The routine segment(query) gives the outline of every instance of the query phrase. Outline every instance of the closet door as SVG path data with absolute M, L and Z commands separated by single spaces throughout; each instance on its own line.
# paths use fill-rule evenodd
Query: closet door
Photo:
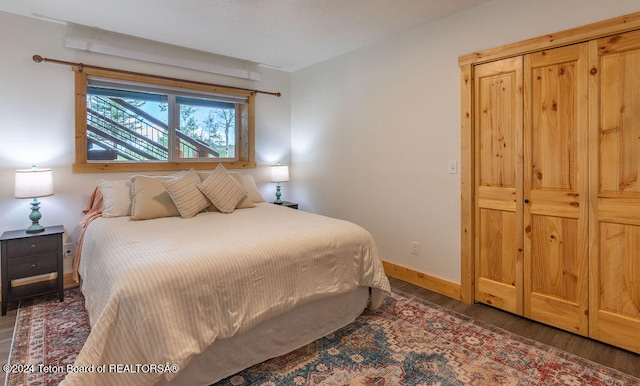
M 596 58 L 592 64 L 591 108 L 594 113 L 591 117 L 591 181 L 590 188 L 593 211 L 590 227 L 592 240 L 591 255 L 590 332 L 592 337 L 640 353 L 640 32 L 633 32 L 598 40 L 592 44 L 592 57 Z
M 522 116 L 522 57 L 517 57 L 480 65 L 474 67 L 474 107 L 475 221 L 475 296 L 476 300 L 513 313 L 522 314 Z
M 524 126 L 524 315 L 529 318 L 582 335 L 588 334 L 588 143 L 588 84 L 589 80 L 588 53 L 588 43 L 585 43 L 524 55 L 524 93 L 525 97 Z

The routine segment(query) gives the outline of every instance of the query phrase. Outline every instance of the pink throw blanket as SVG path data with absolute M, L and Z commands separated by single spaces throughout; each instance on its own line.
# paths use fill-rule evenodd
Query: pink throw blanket
M 73 263 L 73 279 L 79 283 L 80 279 L 78 272 L 78 269 L 80 261 L 84 235 L 87 227 L 94 219 L 101 216 L 104 209 L 103 197 L 98 187 L 96 187 L 93 192 L 86 206 L 83 210 L 84 214 L 79 223 L 81 229 L 74 254 Z

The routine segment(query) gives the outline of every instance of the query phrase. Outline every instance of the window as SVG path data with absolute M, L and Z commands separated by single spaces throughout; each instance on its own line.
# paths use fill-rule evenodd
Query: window
M 254 154 L 254 95 L 251 91 L 151 76 L 99 69 L 77 67 L 76 72 L 76 161 L 74 165 L 74 172 L 176 170 L 191 168 L 211 169 L 221 162 L 228 168 L 255 167 Z

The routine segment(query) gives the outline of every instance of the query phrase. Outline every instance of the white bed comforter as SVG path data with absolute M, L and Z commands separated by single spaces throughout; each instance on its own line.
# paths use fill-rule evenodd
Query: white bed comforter
M 217 339 L 228 338 L 248 330 L 263 321 L 315 300 L 348 292 L 359 286 L 373 287 L 370 308 L 377 308 L 390 289 L 372 236 L 365 230 L 352 223 L 265 203 L 253 208 L 237 210 L 233 214 L 203 213 L 191 219 L 169 218 L 133 222 L 126 217 L 94 220 L 86 231 L 79 270 L 92 330 L 74 365 L 89 371 L 69 373 L 61 385 L 153 385 L 163 377 L 170 380 L 175 374 L 156 365 L 175 365 L 183 369 L 192 357 L 200 353 Z

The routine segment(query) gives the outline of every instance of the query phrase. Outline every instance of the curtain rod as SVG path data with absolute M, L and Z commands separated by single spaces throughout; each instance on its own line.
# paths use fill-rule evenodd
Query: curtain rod
M 175 78 L 156 75 L 152 75 L 129 71 L 91 65 L 48 58 L 38 55 L 34 55 L 32 58 L 34 62 L 40 63 L 41 62 L 48 62 L 72 66 L 77 66 L 81 72 L 83 68 L 90 68 L 100 70 L 104 70 L 117 72 L 130 75 L 147 76 L 165 80 L 187 82 L 191 83 L 217 87 L 222 87 L 251 92 L 255 93 L 259 93 L 281 97 L 281 92 L 271 92 L 223 85 L 214 84 L 203 82 L 193 81 Z

